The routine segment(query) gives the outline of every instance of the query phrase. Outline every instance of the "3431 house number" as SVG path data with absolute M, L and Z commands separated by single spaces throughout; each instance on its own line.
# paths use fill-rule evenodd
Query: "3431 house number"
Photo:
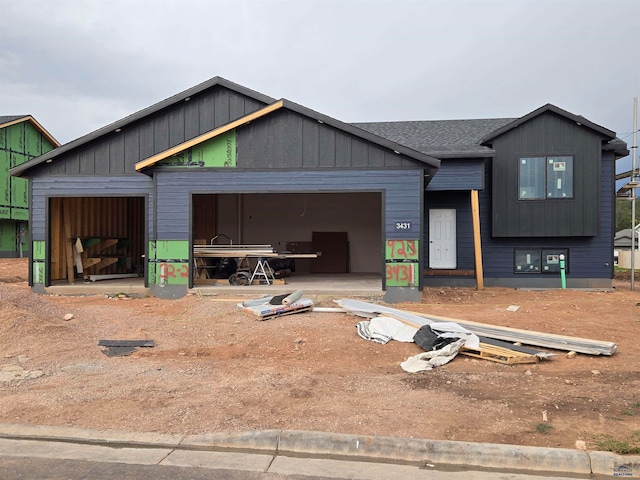
M 395 222 L 395 229 L 396 231 L 411 230 L 411 222 Z

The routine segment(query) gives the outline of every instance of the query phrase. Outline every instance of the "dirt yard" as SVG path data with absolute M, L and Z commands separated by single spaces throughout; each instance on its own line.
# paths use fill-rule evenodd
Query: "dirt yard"
M 395 342 L 382 345 L 360 339 L 354 326 L 362 319 L 342 313 L 305 312 L 264 321 L 237 309 L 236 303 L 253 297 L 187 297 L 174 301 L 151 298 L 66 297 L 33 295 L 26 282 L 27 265 L 24 259 L 0 259 L 0 422 L 187 434 L 258 429 L 286 429 L 573 448 L 582 439 L 592 448 L 599 435 L 608 434 L 622 441 L 640 430 L 640 305 L 640 296 L 621 281 L 612 292 L 561 291 L 527 291 L 502 288 L 473 289 L 429 288 L 424 291 L 422 304 L 406 304 L 393 307 L 512 327 L 613 342 L 619 346 L 614 356 L 567 355 L 559 350 L 555 358 L 531 365 L 505 365 L 458 355 L 450 364 L 413 375 L 402 371 L 400 362 L 422 351 L 417 345 Z M 100 339 L 152 339 L 155 347 L 141 348 L 130 356 L 108 357 L 97 344 Z M 316 306 L 332 307 L 334 298 L 312 297 Z M 521 307 L 515 312 L 506 309 L 513 305 Z

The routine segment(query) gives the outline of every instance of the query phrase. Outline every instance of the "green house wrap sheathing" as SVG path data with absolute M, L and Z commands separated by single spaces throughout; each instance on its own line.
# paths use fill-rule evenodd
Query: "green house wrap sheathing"
M 11 177 L 9 173 L 10 169 L 20 165 L 53 149 L 55 145 L 30 121 L 28 116 L 22 121 L 0 128 L 0 256 L 18 252 L 21 246 L 26 246 L 24 232 L 27 228 L 21 223 L 29 221 L 29 188 L 27 178 Z
M 33 284 L 45 284 L 46 266 L 45 262 L 45 258 L 46 246 L 44 241 L 34 241 L 32 246 L 33 270 L 32 272 L 33 276 Z
M 189 241 L 167 240 L 158 240 L 154 242 L 149 242 L 149 257 L 147 269 L 149 284 L 161 285 L 188 285 L 189 281 Z
M 160 161 L 158 165 L 167 166 L 192 167 L 236 167 L 236 131 L 232 130 L 223 134 L 182 151 L 167 159 Z

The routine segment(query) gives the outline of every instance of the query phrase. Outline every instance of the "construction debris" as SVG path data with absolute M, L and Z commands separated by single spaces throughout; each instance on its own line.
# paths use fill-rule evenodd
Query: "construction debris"
M 101 352 L 110 357 L 119 356 L 125 356 L 130 355 L 136 351 L 138 347 L 154 347 L 154 340 L 99 340 L 98 346 L 106 347 Z
M 428 371 L 435 367 L 443 365 L 451 361 L 457 354 L 464 343 L 464 339 L 458 339 L 458 340 L 445 346 L 438 350 L 427 351 L 414 356 L 410 357 L 405 361 L 401 363 L 401 367 L 406 371 L 410 373 L 416 373 L 422 371 Z
M 237 304 L 239 309 L 253 314 L 259 317 L 260 320 L 265 320 L 281 316 L 309 311 L 313 308 L 313 300 L 302 298 L 302 291 L 296 291 L 289 294 L 274 296 L 267 296 L 252 300 L 242 302 Z
M 464 346 L 459 353 L 464 355 L 509 365 L 518 364 L 538 363 L 539 357 L 535 355 L 524 353 L 506 348 L 484 343 L 481 342 L 478 349 L 472 349 Z
M 587 354 L 594 355 L 613 355 L 617 348 L 615 343 L 569 336 L 560 335 L 486 324 L 481 323 L 438 316 L 415 313 L 420 317 L 434 321 L 448 321 L 455 322 L 478 335 L 511 342 L 515 342 L 528 345 Z
M 433 327 L 433 323 L 448 323 L 456 326 L 464 331 L 488 338 L 533 346 L 570 351 L 594 355 L 612 355 L 617 347 L 615 343 L 532 331 L 492 325 L 445 317 L 405 311 L 354 300 L 344 299 L 335 302 L 348 312 L 362 316 L 376 316 L 382 314 L 393 317 L 418 328 L 427 323 Z M 474 347 L 465 343 L 466 347 Z M 536 353 L 539 359 L 543 357 Z

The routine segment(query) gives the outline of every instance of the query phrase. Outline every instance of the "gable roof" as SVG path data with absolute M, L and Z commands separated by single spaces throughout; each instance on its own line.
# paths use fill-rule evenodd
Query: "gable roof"
M 547 104 L 530 113 L 511 122 L 484 136 L 480 139 L 479 143 L 483 145 L 488 145 L 497 137 L 542 114 L 550 112 L 563 117 L 573 122 L 578 126 L 583 126 L 590 129 L 608 139 L 608 143 L 605 147 L 606 150 L 613 150 L 618 156 L 625 156 L 629 154 L 625 142 L 617 138 L 615 132 L 605 128 L 579 115 L 573 114 L 552 104 Z
M 529 120 L 546 112 L 552 112 L 593 130 L 609 140 L 603 149 L 614 151 L 619 158 L 628 155 L 627 144 L 616 137 L 614 132 L 594 123 L 579 115 L 575 115 L 552 104 L 547 104 L 522 117 L 516 118 L 505 118 L 458 120 L 413 121 L 354 123 L 353 125 L 378 135 L 408 146 L 421 152 L 439 158 L 458 158 L 467 156 L 476 157 L 491 157 L 495 152 L 491 147 L 492 140 Z
M 498 118 L 494 119 L 445 120 L 427 121 L 407 121 L 385 122 L 355 123 L 353 125 L 385 138 L 402 144 L 426 154 L 441 158 L 468 156 L 473 157 L 489 157 L 494 154 L 494 150 L 487 146 L 481 145 L 479 141 L 484 136 L 514 121 L 514 118 Z
M 348 124 L 285 99 L 281 99 L 261 109 L 192 139 L 184 142 L 148 158 L 136 163 L 135 168 L 139 171 L 154 165 L 158 162 L 186 149 L 236 128 L 246 125 L 252 121 L 281 109 L 292 111 L 323 124 L 327 124 L 344 132 L 389 149 L 398 154 L 402 154 L 435 168 L 440 166 L 441 161 L 414 149 L 409 148 L 405 145 L 387 139 L 355 126 Z
M 631 247 L 632 229 L 624 229 L 615 233 L 614 240 L 614 247 Z M 638 249 L 638 242 L 639 234 L 636 230 L 635 235 L 635 245 Z
M 10 174 L 18 177 L 34 167 L 58 156 L 88 143 L 106 134 L 125 127 L 130 124 L 178 103 L 215 86 L 221 86 L 249 97 L 264 104 L 274 103 L 275 99 L 217 76 L 200 84 L 190 88 L 168 98 L 92 132 L 31 160 L 11 169 Z
M 576 123 L 578 126 L 583 125 L 593 130 L 602 135 L 611 139 L 615 139 L 615 132 L 614 132 L 592 122 L 581 116 L 573 114 L 551 104 L 547 104 L 522 117 L 518 118 L 506 125 L 494 131 L 480 139 L 480 144 L 487 144 L 497 137 L 538 116 L 547 112 L 552 112 Z
M 14 115 L 12 116 L 0 116 L 0 129 L 8 127 L 12 125 L 24 122 L 28 122 L 32 123 L 35 128 L 52 143 L 55 147 L 59 147 L 60 143 L 38 122 L 37 122 L 33 116 L 29 115 Z

